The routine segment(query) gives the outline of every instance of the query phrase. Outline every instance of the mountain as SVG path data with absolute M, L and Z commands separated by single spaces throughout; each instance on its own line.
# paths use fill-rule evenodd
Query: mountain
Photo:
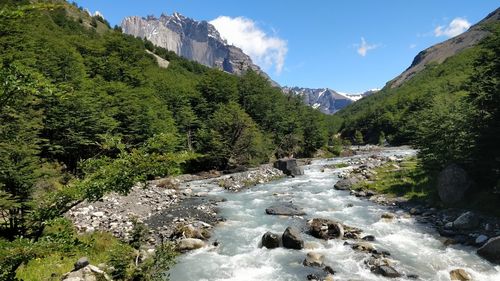
M 260 68 L 252 62 L 251 58 L 247 55 L 239 48 L 228 44 L 221 36 L 214 26 L 206 21 L 197 21 L 174 12 L 171 16 L 163 14 L 158 18 L 154 16 L 143 17 L 133 16 L 124 18 L 121 24 L 122 32 L 141 38 L 145 38 L 150 41 L 155 45 L 174 52 L 178 55 L 210 67 L 214 67 L 232 74 L 241 75 L 248 69 L 252 69 L 263 76 L 269 79 L 274 86 L 278 84 L 272 80 Z
M 337 92 L 331 89 L 325 88 L 316 89 L 297 87 L 283 87 L 282 89 L 285 94 L 289 94 L 301 96 L 306 104 L 327 114 L 333 114 L 350 104 L 360 99 L 377 91 L 378 90 L 371 90 L 361 94 L 351 95 Z
M 420 52 L 414 59 L 411 65 L 402 73 L 394 79 L 389 82 L 391 88 L 398 87 L 424 69 L 427 64 L 434 62 L 440 64 L 450 57 L 466 49 L 476 45 L 490 33 L 489 31 L 484 29 L 484 26 L 489 23 L 500 21 L 500 14 L 499 9 L 491 13 L 485 18 L 478 23 L 472 26 L 468 31 L 443 42 L 430 47 Z
M 401 144 L 412 142 L 416 137 L 420 122 L 429 119 L 426 115 L 433 111 L 433 107 L 442 104 L 451 104 L 477 89 L 472 87 L 478 78 L 474 76 L 480 71 L 480 67 L 492 62 L 484 59 L 487 54 L 499 54 L 493 46 L 500 36 L 500 9 L 497 9 L 467 31 L 455 37 L 426 49 L 417 54 L 409 68 L 392 80 L 379 92 L 350 105 L 338 112 L 335 116 L 342 125 L 341 130 L 344 137 L 353 137 L 356 131 L 362 132 L 366 141 L 371 142 L 378 142 L 381 135 L 387 136 L 388 140 L 393 144 Z M 465 111 L 467 102 L 463 101 L 461 105 L 455 105 Z M 490 85 L 495 86 L 496 80 L 492 80 Z

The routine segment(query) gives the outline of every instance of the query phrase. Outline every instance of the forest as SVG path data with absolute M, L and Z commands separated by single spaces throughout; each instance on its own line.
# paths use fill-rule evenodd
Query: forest
M 53 237 L 45 241 L 44 229 L 70 208 L 83 200 L 97 200 L 110 191 L 126 194 L 135 183 L 181 173 L 254 166 L 284 156 L 308 157 L 327 144 L 333 130 L 328 124 L 328 117 L 302 103 L 299 98 L 283 95 L 280 89 L 272 87 L 267 79 L 250 70 L 240 78 L 184 59 L 143 39 L 122 34 L 119 27 L 112 28 L 101 16 L 91 16 L 75 4 L 71 5 L 63 1 L 2 1 L 0 27 L 0 191 L 0 242 L 9 246 L 1 247 L 2 265 L 1 274 L 12 278 L 13 270 L 25 261 L 41 255 L 42 248 L 58 247 Z M 152 53 L 169 61 L 169 68 L 160 68 Z M 32 248 L 15 246 L 24 243 L 32 244 Z

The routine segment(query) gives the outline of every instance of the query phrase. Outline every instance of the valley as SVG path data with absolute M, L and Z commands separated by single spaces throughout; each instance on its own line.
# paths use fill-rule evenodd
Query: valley
M 359 44 L 345 41 L 359 26 L 338 23 L 336 16 L 297 20 L 289 13 L 276 13 L 266 19 L 286 20 L 283 33 L 261 20 L 222 14 L 218 9 L 234 9 L 230 4 L 192 10 L 184 15 L 176 11 L 169 15 L 150 3 L 143 4 L 161 15 L 144 16 L 145 10 L 132 10 L 125 4 L 116 9 L 113 3 L 68 2 L 64 0 L 0 0 L 0 281 L 191 280 L 456 280 L 495 281 L 500 279 L 500 67 L 500 7 L 485 12 L 487 5 L 456 4 L 458 8 L 468 7 L 484 18 L 473 24 L 458 16 L 447 26 L 437 24 L 433 32 L 413 37 L 431 43 L 419 53 L 413 43 L 403 51 L 415 56 L 408 68 L 379 88 L 350 95 L 336 90 L 336 84 L 353 89 L 368 89 L 379 73 L 393 71 L 405 36 L 392 36 L 393 44 L 380 43 L 363 34 Z M 270 16 L 263 10 L 248 9 L 248 14 Z M 339 75 L 328 80 L 317 80 L 330 72 Z M 338 45 L 316 44 L 344 38 Z M 386 4 L 377 4 L 377 12 L 387 12 Z M 374 66 L 379 70 L 367 76 L 364 70 Z M 386 33 L 375 29 L 374 33 L 387 40 Z M 379 20 L 368 29 L 388 23 Z M 291 3 L 289 9 L 299 9 L 299 3 Z M 392 23 L 387 32 L 401 27 Z M 330 63 L 332 57 L 345 65 Z M 442 35 L 449 39 L 435 43 Z M 109 10 L 99 12 L 95 5 Z M 291 41 L 279 37 L 285 33 Z

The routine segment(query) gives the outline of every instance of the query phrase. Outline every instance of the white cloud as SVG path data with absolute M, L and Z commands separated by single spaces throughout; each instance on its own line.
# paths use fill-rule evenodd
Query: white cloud
M 286 55 L 288 50 L 286 41 L 276 36 L 267 34 L 261 29 L 257 25 L 253 20 L 247 18 L 241 17 L 232 18 L 227 16 L 219 16 L 219 17 L 209 22 L 214 25 L 224 39 L 229 43 L 240 48 L 248 55 L 249 55 L 256 64 L 266 69 L 274 66 L 277 74 L 281 73 L 283 69 Z
M 417 45 L 413 43 L 409 45 L 409 48 L 412 49 L 416 48 Z
M 361 37 L 361 44 L 355 44 L 356 47 L 358 47 L 357 51 L 359 55 L 364 56 L 362 57 L 366 56 L 367 52 L 370 50 L 371 50 L 375 49 L 379 47 L 379 44 L 369 44 L 365 41 L 364 37 Z
M 434 35 L 437 37 L 444 36 L 449 37 L 453 37 L 458 35 L 462 33 L 468 29 L 471 25 L 467 20 L 463 18 L 458 17 L 454 19 L 446 26 L 437 26 L 434 31 Z

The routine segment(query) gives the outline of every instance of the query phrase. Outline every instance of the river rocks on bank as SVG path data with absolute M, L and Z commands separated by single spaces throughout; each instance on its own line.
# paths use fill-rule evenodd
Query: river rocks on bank
M 469 273 L 468 273 L 463 269 L 457 269 L 450 271 L 450 278 L 451 280 L 466 281 L 472 280 L 472 278 Z
M 488 240 L 482 247 L 477 250 L 477 254 L 493 263 L 500 264 L 500 236 L 498 236 Z
M 324 255 L 314 252 L 308 252 L 305 259 L 304 258 L 303 264 L 304 266 L 315 267 L 319 267 L 323 266 Z
M 286 203 L 281 203 L 273 205 L 269 207 L 265 210 L 267 214 L 272 215 L 293 216 L 301 216 L 305 215 L 305 212 L 299 207 L 290 202 L 284 202 Z
M 278 248 L 280 245 L 280 239 L 279 235 L 271 232 L 266 232 L 262 237 L 261 243 L 262 247 L 267 247 L 265 248 L 271 249 Z
M 349 178 L 347 179 L 342 179 L 338 181 L 338 182 L 334 184 L 334 189 L 339 190 L 350 190 L 351 187 L 359 181 L 355 178 Z
M 463 200 L 465 192 L 469 189 L 472 184 L 472 182 L 467 173 L 464 169 L 459 166 L 455 164 L 449 164 L 438 176 L 437 183 L 437 187 L 439 196 L 443 203 L 448 204 L 455 204 Z
M 261 165 L 260 167 L 244 172 L 223 176 L 214 180 L 217 181 L 218 185 L 228 190 L 233 191 L 239 191 L 246 188 L 278 179 L 284 177 L 285 175 L 281 170 L 274 168 L 269 165 Z
M 274 163 L 273 167 L 280 170 L 285 174 L 289 176 L 294 176 L 303 175 L 304 171 L 303 167 L 298 166 L 297 161 L 296 159 L 292 158 L 281 158 L 283 159 L 279 159 Z
M 181 251 L 179 252 L 184 252 L 193 250 L 201 248 L 205 246 L 206 245 L 204 241 L 200 239 L 192 238 L 186 238 L 178 241 L 177 246 L 177 250 Z
M 287 227 L 282 236 L 282 241 L 283 247 L 291 249 L 295 249 L 299 250 L 304 248 L 304 241 L 301 237 L 300 233 L 296 228 L 292 227 Z
M 95 281 L 99 280 L 102 281 L 106 280 L 111 281 L 112 279 L 102 270 L 95 266 L 91 265 L 86 257 L 79 259 L 75 264 L 74 270 L 63 275 L 61 279 L 63 281 Z
M 211 236 L 211 230 L 213 227 L 209 224 L 201 221 L 197 221 L 189 223 L 189 222 L 184 221 L 182 222 L 177 222 L 174 227 L 173 233 L 169 237 L 173 239 L 186 238 L 194 238 L 204 240 L 208 240 Z
M 480 221 L 478 216 L 477 216 L 472 212 L 468 211 L 459 216 L 452 224 L 452 228 L 460 230 L 471 229 L 476 228 L 480 225 Z

